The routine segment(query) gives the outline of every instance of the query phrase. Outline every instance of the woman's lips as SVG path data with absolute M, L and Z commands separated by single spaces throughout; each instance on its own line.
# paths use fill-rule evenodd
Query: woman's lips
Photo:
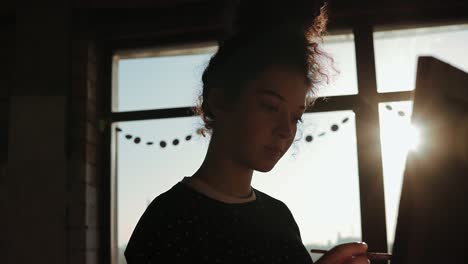
M 273 147 L 266 146 L 266 148 L 265 146 L 266 151 L 270 157 L 276 160 L 280 158 L 282 153 L 281 149 Z

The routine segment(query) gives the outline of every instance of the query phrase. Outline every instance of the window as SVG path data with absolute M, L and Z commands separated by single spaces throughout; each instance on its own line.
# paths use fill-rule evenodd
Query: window
M 206 153 L 208 145 L 207 139 L 197 135 L 195 132 L 200 122 L 198 117 L 182 117 L 176 118 L 122 122 L 118 122 L 114 124 L 116 136 L 115 143 L 117 155 L 116 159 L 117 203 L 117 239 L 119 250 L 120 263 L 125 263 L 123 255 L 124 250 L 134 228 L 149 203 L 157 196 L 169 189 L 184 177 L 191 175 L 201 164 Z
M 337 112 L 309 113 L 304 115 L 302 129 L 297 136 L 297 140 L 273 170 L 267 173 L 254 172 L 253 186 L 285 202 L 291 209 L 301 230 L 303 241 L 307 248 L 329 248 L 334 245 L 348 241 L 361 240 L 359 193 L 354 115 L 353 111 L 335 111 Z M 137 222 L 149 203 L 157 196 L 171 187 L 184 177 L 192 174 L 202 162 L 208 146 L 208 140 L 194 133 L 201 124 L 198 116 L 177 118 L 123 122 L 115 123 L 118 179 L 117 188 L 117 213 L 119 254 L 123 262 L 123 251 Z M 335 161 L 339 161 L 340 165 L 336 167 Z
M 325 37 L 324 50 L 333 57 L 339 75 L 332 76 L 331 84 L 319 91 L 318 96 L 330 97 L 325 106 L 319 105 L 304 115 L 302 127 L 298 132 L 297 140 L 273 170 L 267 173 L 255 172 L 251 185 L 285 202 L 290 208 L 300 228 L 304 244 L 308 248 L 329 248 L 348 241 L 367 240 L 363 233 L 380 243 L 377 247 L 384 251 L 383 242 L 391 251 L 406 153 L 417 137 L 410 125 L 412 106 L 411 96 L 413 91 L 417 57 L 421 54 L 439 57 L 463 69 L 468 70 L 468 60 L 462 54 L 463 45 L 468 39 L 468 25 L 447 26 L 384 30 L 368 28 L 355 28 L 352 33 L 341 33 Z M 114 222 L 113 246 L 119 256 L 119 264 L 124 264 L 123 251 L 134 227 L 150 201 L 186 176 L 191 175 L 203 161 L 209 141 L 194 132 L 203 125 L 201 119 L 189 113 L 201 90 L 200 74 L 217 48 L 211 43 L 201 45 L 139 50 L 118 51 L 113 55 L 112 132 L 112 148 L 114 157 L 112 161 L 113 200 L 112 218 Z M 381 171 L 372 171 L 372 184 L 362 180 L 366 167 L 371 167 L 375 154 L 381 152 Z M 372 122 L 363 126 L 376 129 L 381 142 L 367 141 L 362 129 L 362 122 Z M 375 54 L 370 54 L 375 60 L 373 73 L 366 71 L 358 72 L 358 65 L 368 64 L 369 52 L 374 50 L 367 45 L 374 45 Z M 358 85 L 358 79 L 372 80 L 374 72 L 377 86 L 366 90 Z M 368 201 L 368 194 L 373 192 L 380 178 L 383 182 L 381 197 Z M 358 110 L 370 106 L 376 119 L 364 119 Z M 374 226 L 374 208 L 381 208 L 386 217 Z M 363 144 L 372 151 L 358 151 Z M 184 159 L 184 164 L 175 163 Z M 315 261 L 319 255 L 312 255 Z
M 436 27 L 428 27 L 409 29 L 404 29 L 377 31 L 374 34 L 375 54 L 378 92 L 389 92 L 414 90 L 416 71 L 417 56 L 429 55 L 436 57 L 468 72 L 468 61 L 465 56 L 459 56 L 465 53 L 466 45 L 468 42 L 468 24 L 463 25 L 456 25 Z
M 361 241 L 361 231 L 360 207 L 355 118 L 353 111 L 334 111 L 332 112 L 306 113 L 303 117 L 304 122 L 297 136 L 297 140 L 277 164 L 274 169 L 267 173 L 255 172 L 252 181 L 253 186 L 285 202 L 292 212 L 300 229 L 302 240 L 307 249 L 329 249 L 335 245 L 350 241 Z M 313 254 L 314 261 L 318 256 Z
M 349 95 L 358 94 L 357 82 L 356 65 L 354 40 L 354 36 L 351 32 L 346 34 L 334 35 L 324 37 L 323 50 L 333 58 L 333 67 L 335 68 L 336 72 L 330 70 L 330 83 L 320 88 L 317 93 L 317 96 L 328 96 Z M 330 69 L 332 65 L 327 65 Z
M 201 81 L 200 77 L 211 56 L 216 50 L 216 46 L 210 45 L 187 48 L 185 47 L 173 47 L 172 49 L 148 50 L 117 53 L 113 58 L 113 69 L 114 75 L 113 94 L 114 98 L 113 105 L 113 112 L 131 111 L 180 107 L 190 106 L 195 102 L 201 87 Z
M 379 103 L 380 131 L 382 150 L 383 174 L 384 178 L 387 233 L 387 241 L 389 250 L 392 249 L 393 244 L 401 190 L 402 185 L 405 162 L 408 151 L 417 151 L 419 141 L 417 128 L 411 127 L 412 101 L 402 101 L 398 102 Z
M 361 240 L 361 228 L 356 143 L 355 118 L 352 110 L 306 114 L 296 142 L 272 171 L 268 173 L 255 172 L 252 185 L 286 202 L 294 214 L 300 228 L 304 243 L 309 248 L 329 248 L 344 241 Z M 203 125 L 200 117 L 180 117 L 114 122 L 115 175 L 117 214 L 117 241 L 120 263 L 125 263 L 123 252 L 137 222 L 149 203 L 157 196 L 197 169 L 203 160 L 208 146 L 208 140 L 196 134 L 196 129 Z M 114 79 L 113 112 L 121 112 L 188 107 L 193 106 L 201 89 L 201 73 L 217 47 L 211 46 L 143 51 L 127 52 L 116 53 L 113 60 Z M 353 34 L 348 34 L 325 37 L 324 50 L 333 57 L 337 70 L 343 73 L 332 79 L 329 87 L 320 91 L 320 96 L 331 96 L 357 94 L 357 81 Z M 278 188 L 286 183 L 291 185 L 287 188 Z M 343 163 L 339 166 L 332 165 L 337 161 Z M 338 180 L 344 184 L 337 185 Z
M 373 33 L 375 49 L 375 55 L 378 92 L 384 93 L 414 90 L 416 74 L 416 65 L 418 56 L 428 55 L 436 57 L 468 72 L 468 57 L 459 55 L 464 54 L 468 40 L 468 24 L 460 25 L 439 26 L 379 31 Z M 388 249 L 392 249 L 394 235 L 405 162 L 408 151 L 417 151 L 417 144 L 419 140 L 417 128 L 411 127 L 410 120 L 412 109 L 412 101 L 391 102 L 379 103 L 380 128 L 385 196 L 387 236 Z

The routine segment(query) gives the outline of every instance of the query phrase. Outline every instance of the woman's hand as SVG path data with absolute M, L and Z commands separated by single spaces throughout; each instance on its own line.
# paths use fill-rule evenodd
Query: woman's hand
M 333 248 L 325 254 L 315 263 L 318 264 L 369 264 L 370 262 L 366 255 L 368 247 L 366 243 L 362 242 L 363 243 L 354 242 L 356 243 L 347 243 L 339 245 Z

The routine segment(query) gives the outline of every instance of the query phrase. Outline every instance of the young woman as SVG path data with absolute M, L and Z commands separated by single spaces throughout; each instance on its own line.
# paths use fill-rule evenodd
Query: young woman
M 190 177 L 185 177 L 168 191 L 155 198 L 141 217 L 126 248 L 125 256 L 129 264 L 150 263 L 312 263 L 312 259 L 303 245 L 298 227 L 288 207 L 282 202 L 252 187 L 251 183 L 253 170 L 269 172 L 293 143 L 298 125 L 305 110 L 312 105 L 314 90 L 326 75 L 319 61 L 327 57 L 319 50 L 317 42 L 325 28 L 326 19 L 325 8 L 313 1 L 288 1 L 288 6 L 280 6 L 281 1 L 270 1 L 266 2 L 251 0 L 241 3 L 234 33 L 220 44 L 218 51 L 211 59 L 203 75 L 203 90 L 199 103 L 198 112 L 204 120 L 204 133 L 211 133 L 211 138 L 206 156 L 200 168 Z M 366 243 L 351 243 L 337 246 L 317 261 L 323 264 L 370 263 L 364 255 L 367 249 Z

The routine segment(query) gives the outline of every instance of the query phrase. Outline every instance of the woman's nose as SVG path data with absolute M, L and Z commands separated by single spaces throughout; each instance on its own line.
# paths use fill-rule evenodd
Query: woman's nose
M 289 116 L 283 115 L 279 118 L 278 123 L 277 132 L 280 137 L 286 139 L 288 139 L 294 136 L 293 134 L 295 133 L 293 125 L 294 126 L 295 124 L 290 120 Z

